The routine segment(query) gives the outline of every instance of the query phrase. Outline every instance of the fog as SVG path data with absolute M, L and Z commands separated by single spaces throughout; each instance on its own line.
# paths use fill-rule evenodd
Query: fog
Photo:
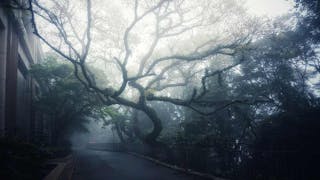
M 86 125 L 88 132 L 80 133 L 74 133 L 70 138 L 71 143 L 73 149 L 84 148 L 86 147 L 88 143 L 119 143 L 120 141 L 116 133 L 110 126 L 104 126 L 102 122 L 97 122 L 96 120 L 92 119 Z
M 317 139 L 317 135 L 309 137 L 308 130 L 318 126 L 316 118 L 319 113 L 319 38 L 317 5 L 308 5 L 299 1 L 259 0 L 137 0 L 133 1 L 125 0 L 114 1 L 108 0 L 59 0 L 50 2 L 35 3 L 33 21 L 36 35 L 41 39 L 46 51 L 45 55 L 55 60 L 47 68 L 64 65 L 69 67 L 69 79 L 57 78 L 49 81 L 50 89 L 66 89 L 72 106 L 65 109 L 75 112 L 65 137 L 70 138 L 73 148 L 92 148 L 104 143 L 115 143 L 127 150 L 156 158 L 173 164 L 230 178 L 239 175 L 257 177 L 261 174 L 270 177 L 278 172 L 275 164 L 282 163 L 280 177 L 282 172 L 290 178 L 295 175 L 285 174 L 291 167 L 291 154 L 303 157 L 302 153 L 295 153 L 306 147 L 312 149 L 305 139 Z M 257 171 L 251 174 L 247 171 L 257 165 Z M 83 125 L 87 132 L 79 131 L 78 125 Z M 300 134 L 299 126 L 305 127 Z M 258 168 L 268 166 L 266 171 Z M 301 162 L 305 163 L 305 158 L 300 158 Z

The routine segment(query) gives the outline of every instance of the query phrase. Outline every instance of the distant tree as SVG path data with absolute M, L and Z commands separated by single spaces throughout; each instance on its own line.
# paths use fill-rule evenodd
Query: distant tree
M 129 109 L 124 109 L 120 107 L 117 108 L 113 107 L 102 107 L 97 113 L 101 114 L 100 118 L 103 122 L 103 127 L 106 126 L 111 126 L 112 130 L 115 130 L 119 138 L 121 143 L 128 143 L 133 141 L 136 139 L 134 134 L 132 121 L 131 112 L 129 112 Z

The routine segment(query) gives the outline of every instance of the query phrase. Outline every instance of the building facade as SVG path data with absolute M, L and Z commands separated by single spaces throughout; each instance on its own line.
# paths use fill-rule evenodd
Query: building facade
M 37 113 L 33 106 L 33 98 L 37 96 L 40 92 L 36 81 L 32 77 L 29 72 L 32 64 L 40 62 L 43 57 L 39 40 L 33 33 L 30 15 L 30 11 L 13 9 L 5 5 L 7 4 L 3 1 L 0 5 L 0 137 L 14 138 L 30 142 L 36 139 L 36 137 L 42 136 L 46 129 L 44 121 L 41 114 Z

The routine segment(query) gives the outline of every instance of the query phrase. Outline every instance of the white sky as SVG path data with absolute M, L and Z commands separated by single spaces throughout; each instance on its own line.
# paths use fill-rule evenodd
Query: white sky
M 247 0 L 246 7 L 248 8 L 249 12 L 258 16 L 263 16 L 265 15 L 269 17 L 274 17 L 282 15 L 289 11 L 293 8 L 294 4 L 292 1 L 293 0 Z

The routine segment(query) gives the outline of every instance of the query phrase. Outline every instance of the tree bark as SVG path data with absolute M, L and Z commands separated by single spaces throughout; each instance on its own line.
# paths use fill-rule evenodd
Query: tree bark
M 146 143 L 150 143 L 149 144 L 156 142 L 156 141 L 162 130 L 163 129 L 162 124 L 162 123 L 155 110 L 147 106 L 144 107 L 143 111 L 150 119 L 153 123 L 153 128 L 151 132 L 146 135 L 144 139 Z

